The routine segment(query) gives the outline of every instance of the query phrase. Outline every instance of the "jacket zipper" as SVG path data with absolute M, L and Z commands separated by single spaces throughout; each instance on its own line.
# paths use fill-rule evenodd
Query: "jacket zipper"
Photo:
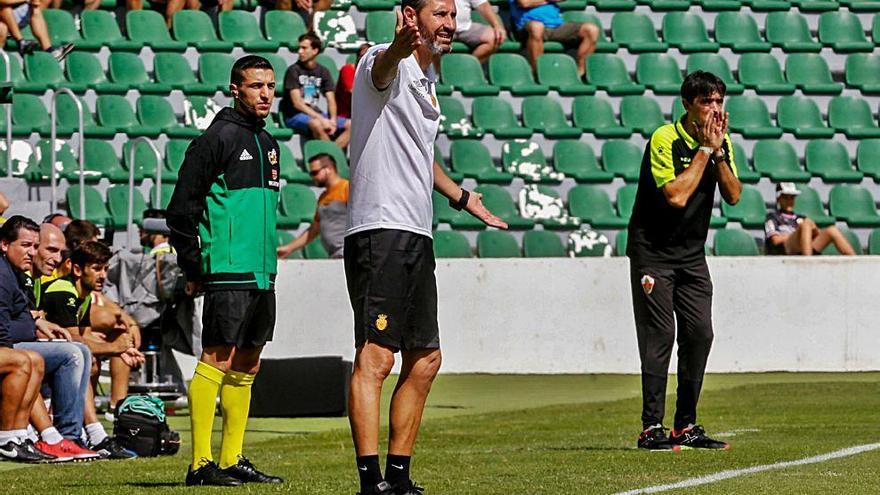
M 262 149 L 259 139 L 259 135 L 255 133 L 254 135 L 258 150 L 260 161 L 261 181 L 264 181 L 261 185 L 262 200 L 263 222 L 264 231 L 262 237 L 262 269 L 264 276 L 267 272 L 266 265 L 266 247 L 265 242 L 267 233 L 266 232 L 266 193 L 265 180 L 264 161 Z

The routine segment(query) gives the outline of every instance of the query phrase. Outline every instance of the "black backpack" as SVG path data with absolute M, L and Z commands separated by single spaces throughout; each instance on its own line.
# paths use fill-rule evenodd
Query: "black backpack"
M 114 429 L 114 435 L 117 441 L 122 447 L 134 451 L 138 456 L 147 457 L 162 455 L 173 455 L 178 452 L 180 445 L 179 433 L 170 430 L 167 424 L 164 404 L 159 398 L 144 395 L 129 395 L 118 405 Z

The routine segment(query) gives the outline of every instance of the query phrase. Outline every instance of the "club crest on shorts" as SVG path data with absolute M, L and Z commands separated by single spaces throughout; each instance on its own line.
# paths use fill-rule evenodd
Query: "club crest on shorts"
M 267 154 L 267 156 L 268 160 L 271 165 L 277 165 L 278 161 L 277 151 L 275 149 L 271 149 Z
M 376 328 L 380 331 L 384 331 L 387 327 L 388 326 L 387 315 L 385 314 L 379 314 L 377 319 L 375 323 Z
M 652 293 L 655 283 L 654 278 L 648 275 L 644 275 L 641 279 L 641 284 L 644 291 L 646 295 L 650 295 Z

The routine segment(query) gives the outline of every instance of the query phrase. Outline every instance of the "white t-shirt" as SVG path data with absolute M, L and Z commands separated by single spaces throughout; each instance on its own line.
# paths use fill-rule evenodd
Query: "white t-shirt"
M 489 0 L 455 0 L 456 10 L 457 8 L 456 21 L 457 25 L 456 32 L 459 33 L 469 30 L 472 26 L 471 11 Z
M 389 43 L 371 47 L 357 66 L 352 99 L 352 132 L 350 144 L 351 175 L 347 235 L 373 229 L 393 229 L 409 231 L 431 237 L 433 210 L 432 206 L 434 147 L 440 121 L 440 110 L 434 86 L 436 79 L 432 64 L 424 73 L 413 55 L 400 62 L 395 80 L 383 91 L 376 90 L 370 74 L 378 52 L 388 49 Z

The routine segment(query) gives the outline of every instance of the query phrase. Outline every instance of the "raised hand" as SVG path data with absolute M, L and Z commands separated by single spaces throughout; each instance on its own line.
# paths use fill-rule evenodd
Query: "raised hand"
M 396 11 L 397 21 L 394 38 L 388 50 L 401 59 L 409 57 L 421 44 L 421 35 L 417 26 L 414 20 L 406 19 L 401 10 Z
M 498 217 L 490 212 L 482 203 L 482 194 L 474 192 L 471 192 L 465 210 L 489 226 L 504 229 L 508 229 L 508 224 Z
M 716 150 L 720 147 L 723 141 L 724 132 L 726 129 L 726 117 L 721 117 L 721 115 L 716 113 L 706 119 L 703 123 L 696 126 L 697 130 L 697 136 L 701 146 L 706 146 Z

